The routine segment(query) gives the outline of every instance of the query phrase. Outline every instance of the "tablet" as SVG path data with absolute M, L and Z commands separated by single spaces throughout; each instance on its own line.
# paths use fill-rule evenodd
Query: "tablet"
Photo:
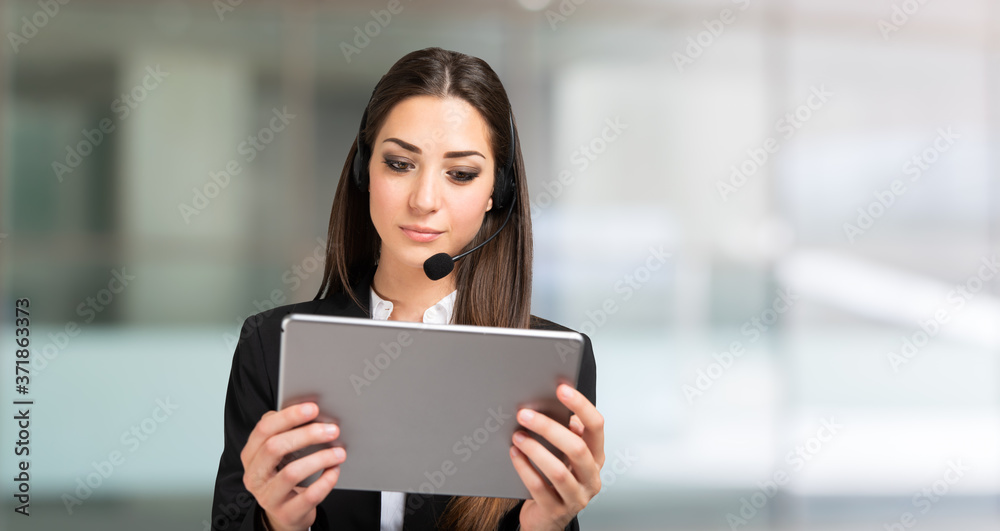
M 563 382 L 576 388 L 584 342 L 581 334 L 574 332 L 417 323 L 292 313 L 282 320 L 278 408 L 314 400 L 320 408 L 319 421 L 338 423 L 341 435 L 329 444 L 311 446 L 286 456 L 281 465 L 328 446 L 342 446 L 348 452 L 335 488 L 527 499 L 531 497 L 510 460 L 509 453 L 513 433 L 520 428 L 515 415 L 522 406 L 537 410 L 566 426 L 572 413 L 556 398 L 556 387 Z M 565 456 L 541 437 L 525 429 L 565 463 Z M 299 484 L 306 487 L 321 476 L 321 470 Z

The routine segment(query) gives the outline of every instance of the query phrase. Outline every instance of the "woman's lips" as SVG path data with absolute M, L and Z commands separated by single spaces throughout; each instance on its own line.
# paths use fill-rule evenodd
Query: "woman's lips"
M 427 232 L 404 227 L 400 227 L 403 231 L 411 240 L 423 243 L 434 241 L 443 233 L 439 232 Z

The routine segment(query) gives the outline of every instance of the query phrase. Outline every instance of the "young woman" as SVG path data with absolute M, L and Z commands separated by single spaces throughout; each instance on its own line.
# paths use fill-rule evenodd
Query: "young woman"
M 588 337 L 577 389 L 560 384 L 556 395 L 574 413 L 568 429 L 542 414 L 521 409 L 516 417 L 522 428 L 511 441 L 510 461 L 532 496 L 529 500 L 376 492 L 335 489 L 341 463 L 351 459 L 342 449 L 329 448 L 296 460 L 278 471 L 277 465 L 284 455 L 310 445 L 336 440 L 340 427 L 313 421 L 319 414 L 314 402 L 276 410 L 280 320 L 292 312 L 425 322 L 563 330 L 568 329 L 530 314 L 532 243 L 527 184 L 508 97 L 495 72 L 479 58 L 431 47 L 402 57 L 376 85 L 340 178 L 331 213 L 324 276 L 315 300 L 276 308 L 247 318 L 233 360 L 225 408 L 225 444 L 216 481 L 212 529 L 335 530 L 380 530 L 421 529 L 554 531 L 579 528 L 576 516 L 601 488 L 600 472 L 605 460 L 603 418 L 596 408 L 596 364 Z M 425 260 L 442 252 L 454 257 L 485 242 L 481 248 L 454 262 L 447 258 L 435 276 L 424 268 Z M 528 430 L 539 435 L 568 456 L 568 466 L 532 437 L 518 437 Z M 321 469 L 323 475 L 306 489 L 295 485 Z

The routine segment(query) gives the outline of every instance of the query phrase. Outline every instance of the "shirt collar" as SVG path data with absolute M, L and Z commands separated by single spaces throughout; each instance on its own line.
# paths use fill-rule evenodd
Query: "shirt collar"
M 452 319 L 457 290 L 454 290 L 425 311 L 423 315 L 423 323 L 430 324 L 449 324 Z M 370 307 L 372 319 L 381 320 L 387 320 L 393 310 L 393 306 L 392 302 L 381 298 L 376 293 L 373 288 L 370 288 Z

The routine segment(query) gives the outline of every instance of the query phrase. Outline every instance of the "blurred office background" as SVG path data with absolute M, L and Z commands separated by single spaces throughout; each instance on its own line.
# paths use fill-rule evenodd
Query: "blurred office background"
M 531 187 L 535 241 L 534 313 L 590 334 L 598 363 L 598 406 L 607 419 L 604 489 L 580 515 L 589 530 L 845 529 L 995 530 L 1000 522 L 1000 280 L 995 279 L 1000 223 L 1000 3 L 983 0 L 725 0 L 302 1 L 80 1 L 68 2 L 7 1 L 0 8 L 0 173 L 0 270 L 2 274 L 3 481 L 4 529 L 206 529 L 222 440 L 223 403 L 238 325 L 276 299 L 282 304 L 313 299 L 322 273 L 312 253 L 323 242 L 335 185 L 370 91 L 381 74 L 408 51 L 435 45 L 480 56 L 498 72 L 512 98 Z M 14 515 L 13 329 L 14 298 L 30 297 L 36 366 L 31 376 L 31 518 Z M 125 459 L 91 489 L 80 487 L 117 450 Z M 167 417 L 153 412 L 164 404 L 177 405 Z

